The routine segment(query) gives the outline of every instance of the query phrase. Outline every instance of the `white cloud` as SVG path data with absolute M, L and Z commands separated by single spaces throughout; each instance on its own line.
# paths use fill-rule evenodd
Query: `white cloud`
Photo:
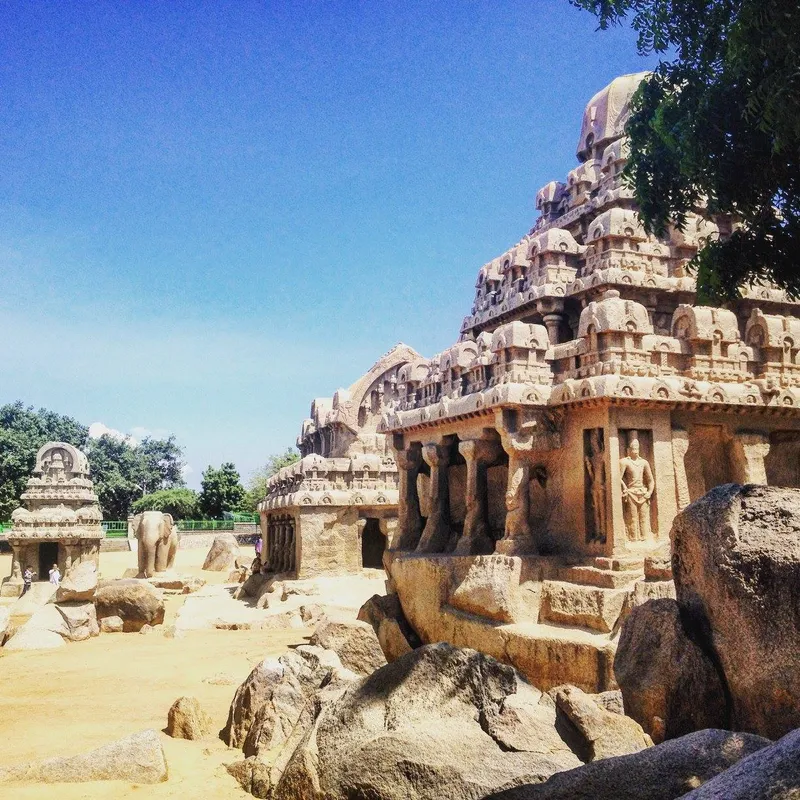
M 126 442 L 135 448 L 138 444 L 137 439 L 118 430 L 107 426 L 103 423 L 98 421 L 90 424 L 88 430 L 89 438 L 100 438 L 105 434 L 116 440 Z

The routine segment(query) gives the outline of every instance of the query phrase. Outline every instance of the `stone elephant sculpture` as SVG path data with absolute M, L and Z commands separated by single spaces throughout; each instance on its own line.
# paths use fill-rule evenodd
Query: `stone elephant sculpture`
M 161 573 L 172 569 L 178 547 L 178 532 L 171 515 L 157 511 L 148 511 L 135 516 L 132 522 L 133 533 L 138 541 L 138 578 L 152 578 L 155 573 Z

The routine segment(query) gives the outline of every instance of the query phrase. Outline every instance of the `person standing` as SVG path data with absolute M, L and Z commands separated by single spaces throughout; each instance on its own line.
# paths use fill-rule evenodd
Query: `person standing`
M 31 567 L 27 566 L 23 574 L 23 590 L 20 596 L 24 596 L 30 589 L 32 584 L 33 572 Z
M 54 564 L 52 568 L 49 572 L 49 578 L 51 585 L 52 583 L 57 589 L 60 585 L 61 575 L 57 564 Z

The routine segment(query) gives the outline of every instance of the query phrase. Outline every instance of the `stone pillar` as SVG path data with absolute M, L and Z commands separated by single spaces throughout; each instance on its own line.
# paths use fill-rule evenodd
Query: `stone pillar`
M 734 435 L 730 444 L 731 464 L 735 481 L 742 484 L 751 483 L 767 485 L 767 479 L 764 461 L 769 452 L 770 445 L 768 436 L 762 432 L 752 431 L 738 431 Z
M 535 550 L 530 523 L 530 505 L 529 498 L 530 464 L 525 457 L 512 448 L 509 453 L 508 481 L 506 495 L 506 516 L 504 537 L 496 543 L 495 552 L 507 555 L 533 554 Z
M 296 567 L 295 548 L 295 530 L 293 520 L 290 519 L 287 523 L 288 534 L 287 551 L 287 571 L 294 571 Z
M 548 332 L 550 344 L 554 345 L 559 343 L 560 333 L 561 328 L 566 318 L 564 312 L 564 300 L 559 298 L 548 297 L 542 298 L 537 302 L 537 311 L 542 314 L 543 320 Z
M 281 530 L 280 539 L 280 571 L 284 572 L 288 571 L 289 559 L 289 534 L 287 521 L 283 520 L 280 525 Z
M 393 549 L 414 551 L 418 545 L 423 529 L 423 519 L 421 515 L 417 484 L 422 462 L 421 450 L 417 448 L 397 451 L 397 457 L 399 488 L 398 524 L 399 532 L 396 544 L 393 545 Z
M 690 497 L 685 462 L 685 457 L 689 444 L 688 433 L 682 429 L 672 429 L 672 451 L 676 490 L 676 499 L 677 509 L 680 513 L 690 502 Z
M 499 447 L 493 442 L 477 440 L 467 440 L 459 443 L 459 451 L 465 459 L 467 468 L 465 495 L 466 513 L 463 532 L 459 539 L 454 552 L 458 555 L 474 555 L 491 554 L 494 550 L 495 544 L 490 534 L 488 515 L 488 498 L 487 465 L 497 459 Z
M 443 553 L 450 539 L 449 467 L 449 453 L 447 445 L 426 444 L 423 449 L 423 457 L 431 469 L 430 478 L 430 513 L 416 550 L 421 553 Z
M 554 314 L 545 314 L 543 317 L 544 324 L 547 328 L 549 340 L 551 345 L 559 344 L 559 333 L 564 315 L 552 313 Z

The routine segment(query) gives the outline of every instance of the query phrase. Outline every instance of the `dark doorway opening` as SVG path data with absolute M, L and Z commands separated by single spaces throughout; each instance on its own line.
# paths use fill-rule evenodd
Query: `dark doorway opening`
M 378 518 L 367 518 L 365 526 L 362 535 L 361 549 L 362 555 L 362 567 L 380 569 L 383 565 L 383 555 L 386 545 L 386 536 L 381 532 Z
M 42 542 L 39 546 L 38 580 L 49 580 L 49 573 L 54 564 L 58 564 L 59 548 L 59 542 Z

